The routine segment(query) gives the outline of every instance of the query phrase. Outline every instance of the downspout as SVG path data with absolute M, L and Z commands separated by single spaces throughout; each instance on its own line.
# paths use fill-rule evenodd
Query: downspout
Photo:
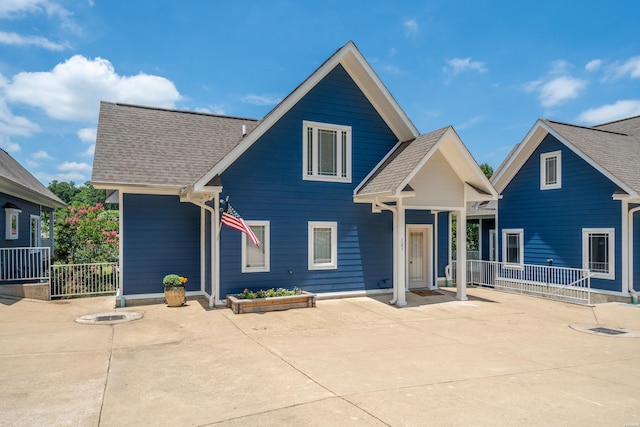
M 373 208 L 382 210 L 383 209 L 391 211 L 393 215 L 393 269 L 394 275 L 393 296 L 389 303 L 391 305 L 395 305 L 398 301 L 397 273 L 398 269 L 398 252 L 399 250 L 396 237 L 397 235 L 398 211 L 395 206 L 391 206 L 381 202 L 380 202 L 376 196 L 373 203 Z

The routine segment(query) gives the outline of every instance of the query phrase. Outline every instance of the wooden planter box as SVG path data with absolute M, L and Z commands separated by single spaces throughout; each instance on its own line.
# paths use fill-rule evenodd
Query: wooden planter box
M 240 299 L 232 295 L 227 295 L 226 299 L 227 307 L 232 309 L 235 314 L 252 313 L 285 310 L 297 308 L 302 308 L 315 307 L 315 301 L 316 295 L 308 292 L 304 292 L 298 295 L 275 297 L 248 299 Z

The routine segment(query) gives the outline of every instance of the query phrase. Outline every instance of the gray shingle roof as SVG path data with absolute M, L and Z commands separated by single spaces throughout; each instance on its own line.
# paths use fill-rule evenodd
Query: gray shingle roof
M 242 139 L 242 126 L 245 125 L 248 134 L 259 124 L 257 120 L 216 115 L 104 102 L 101 103 L 92 177 L 93 184 L 108 185 L 144 185 L 170 187 L 185 187 L 191 185 L 229 153 Z
M 563 138 L 577 148 L 596 164 L 637 193 L 640 193 L 640 175 L 638 167 L 640 163 L 640 116 L 593 127 L 583 127 L 546 120 L 542 121 Z
M 13 195 L 38 204 L 53 208 L 62 207 L 66 206 L 61 200 L 5 151 L 0 148 L 0 179 L 4 180 L 3 190 Z
M 425 134 L 420 135 L 415 139 L 401 143 L 396 148 L 391 154 L 375 171 L 358 191 L 356 195 L 368 195 L 392 193 L 397 190 L 404 180 L 410 175 L 447 130 L 450 128 L 447 127 Z

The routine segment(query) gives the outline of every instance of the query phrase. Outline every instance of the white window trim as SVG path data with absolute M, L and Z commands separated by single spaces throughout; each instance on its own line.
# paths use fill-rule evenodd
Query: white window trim
M 589 270 L 589 243 L 588 239 L 590 234 L 608 234 L 609 243 L 608 254 L 609 266 L 609 273 L 596 273 L 598 272 L 591 273 L 593 278 L 598 278 L 611 280 L 615 279 L 615 228 L 582 228 L 582 251 L 583 269 Z
M 524 229 L 502 229 L 502 258 L 506 268 L 524 268 Z M 507 263 L 507 234 L 519 234 L 519 263 Z
M 302 163 L 302 172 L 303 180 L 334 182 L 351 183 L 352 179 L 352 126 L 330 124 L 310 121 L 303 121 L 302 134 L 302 144 L 303 148 Z M 342 178 L 342 150 L 340 144 L 337 148 L 337 160 L 338 171 L 337 176 L 318 175 L 317 170 L 317 158 L 318 154 L 317 143 L 317 129 L 322 129 L 342 132 L 346 132 L 346 176 Z M 307 130 L 310 126 L 313 130 L 314 134 L 312 145 L 312 175 L 307 174 L 308 145 L 307 147 Z
M 560 189 L 562 185 L 562 152 L 559 150 L 554 152 L 542 153 L 540 156 L 540 190 L 556 189 Z M 546 184 L 546 159 L 551 158 L 556 156 L 556 183 L 552 184 Z
M 337 222 L 312 221 L 308 223 L 308 270 L 322 270 L 337 269 Z M 327 263 L 314 263 L 314 255 L 313 251 L 314 247 L 314 234 L 313 232 L 315 228 L 331 228 L 331 262 Z
M 264 226 L 264 237 L 260 243 L 261 247 L 264 248 L 265 265 L 260 267 L 247 267 L 247 237 L 245 233 L 241 233 L 242 257 L 241 255 L 242 267 L 242 273 L 266 272 L 270 272 L 270 221 L 249 220 L 245 220 L 245 222 L 249 227 L 254 226 Z
M 34 248 L 35 247 L 41 247 L 41 220 L 40 216 L 36 215 L 30 215 L 30 222 L 29 233 L 30 247 Z M 34 243 L 33 240 L 34 235 L 33 228 L 33 223 L 34 219 L 36 221 L 36 225 L 35 236 L 36 241 Z
M 6 225 L 5 232 L 5 240 L 14 240 L 19 239 L 19 215 L 22 211 L 20 209 L 10 208 L 5 208 L 6 220 L 5 227 Z M 13 229 L 12 225 L 13 221 L 12 220 L 15 216 L 15 234 L 12 233 L 14 229 Z

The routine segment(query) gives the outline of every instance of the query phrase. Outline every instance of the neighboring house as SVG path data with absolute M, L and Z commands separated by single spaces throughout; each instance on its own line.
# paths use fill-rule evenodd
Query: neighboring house
M 0 149 L 0 208 L 0 222 L 3 228 L 0 249 L 0 293 L 19 296 L 41 297 L 48 300 L 48 284 L 42 289 L 32 294 L 33 288 L 26 295 L 22 285 L 42 276 L 44 263 L 48 265 L 49 259 L 42 259 L 43 254 L 48 253 L 50 258 L 53 254 L 53 209 L 67 206 L 6 152 Z M 48 251 L 40 251 L 32 248 L 48 248 Z M 48 229 L 42 229 L 43 222 Z
M 208 296 L 212 305 L 246 288 L 299 287 L 308 291 L 334 296 L 393 291 L 392 304 L 405 305 L 405 292 L 412 287 L 433 288 L 444 279 L 444 269 L 449 261 L 449 213 L 457 212 L 464 228 L 467 202 L 497 199 L 497 194 L 451 126 L 421 136 L 351 41 L 336 52 L 265 117 L 258 120 L 101 102 L 92 183 L 95 187 L 113 191 L 111 198 L 120 205 L 120 239 L 121 299 L 162 297 L 162 277 L 170 272 L 188 277 L 187 294 Z M 227 199 L 260 239 L 259 249 L 244 234 L 220 225 L 220 209 Z M 465 282 L 458 287 L 458 298 L 466 299 Z M 459 277 L 464 277 L 465 262 L 459 264 Z
M 498 203 L 497 218 L 499 246 L 502 261 L 517 264 L 536 264 L 589 269 L 592 273 L 591 289 L 607 298 L 627 297 L 640 286 L 640 256 L 633 256 L 640 251 L 640 116 L 592 127 L 585 127 L 545 120 L 538 120 L 522 142 L 518 144 L 496 172 L 492 181 L 501 198 Z

